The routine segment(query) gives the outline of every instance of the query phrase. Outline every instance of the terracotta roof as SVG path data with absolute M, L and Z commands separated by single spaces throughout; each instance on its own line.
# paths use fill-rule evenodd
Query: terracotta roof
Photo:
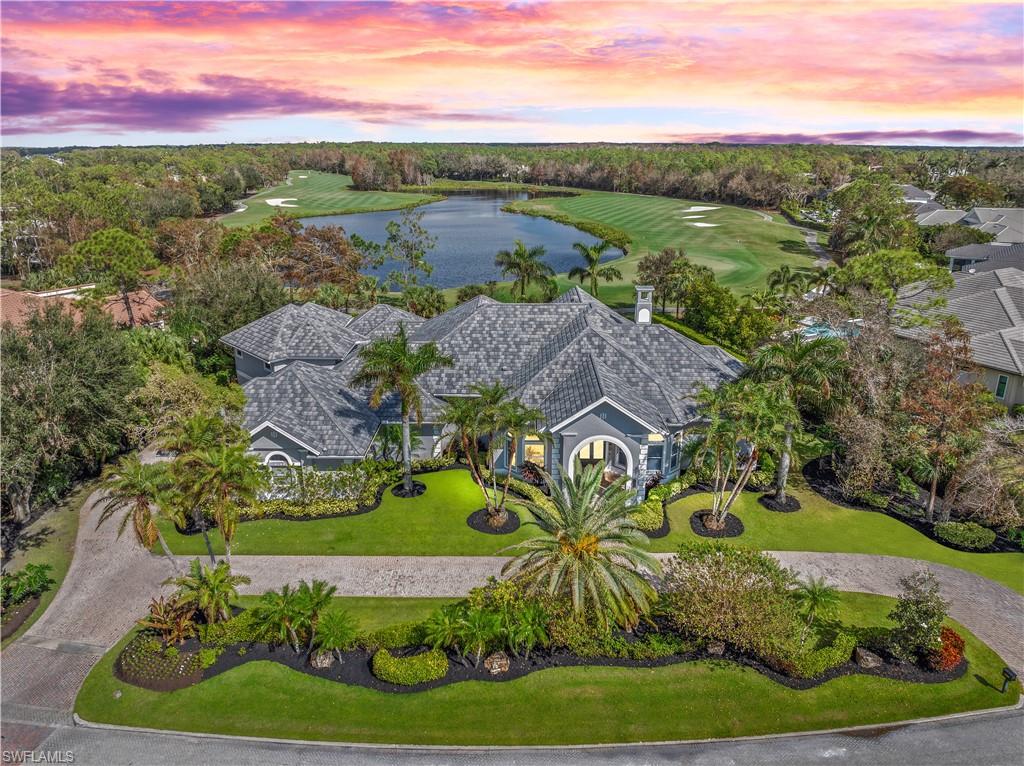
M 160 318 L 159 313 L 165 305 L 146 290 L 138 290 L 128 294 L 136 325 L 146 325 L 156 323 Z M 129 326 L 129 320 L 128 313 L 123 300 L 118 295 L 107 298 L 103 306 L 104 312 L 110 315 L 119 326 Z
M 30 316 L 43 308 L 47 304 L 59 303 L 69 308 L 77 315 L 77 310 L 72 299 L 60 296 L 46 297 L 40 297 L 30 292 L 6 289 L 0 289 L 0 323 L 10 322 L 17 327 L 23 326 L 28 320 Z

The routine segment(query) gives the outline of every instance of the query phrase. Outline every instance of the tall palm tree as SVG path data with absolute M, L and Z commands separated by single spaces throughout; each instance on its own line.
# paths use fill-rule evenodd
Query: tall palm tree
M 622 274 L 615 266 L 601 265 L 601 257 L 612 245 L 607 240 L 593 245 L 588 245 L 578 242 L 573 244 L 573 248 L 578 252 L 584 261 L 584 265 L 572 268 L 568 275 L 570 279 L 577 279 L 582 285 L 585 281 L 589 282 L 590 292 L 596 299 L 599 289 L 599 281 L 611 282 L 616 279 L 622 279 Z
M 203 613 L 209 624 L 229 619 L 231 602 L 238 597 L 237 587 L 242 584 L 248 584 L 251 580 L 248 576 L 231 574 L 230 566 L 225 562 L 221 562 L 213 567 L 204 566 L 197 558 L 192 560 L 188 574 L 166 580 L 164 584 L 175 585 L 178 589 L 176 596 L 177 601 Z
M 442 353 L 434 342 L 425 343 L 415 348 L 410 345 L 404 324 L 401 324 L 397 333 L 391 336 L 379 338 L 362 347 L 358 353 L 363 364 L 352 380 L 353 385 L 371 387 L 369 405 L 375 409 L 380 406 L 385 396 L 394 393 L 400 398 L 402 424 L 403 482 L 405 493 L 410 496 L 413 491 L 411 464 L 411 416 L 415 413 L 418 423 L 422 422 L 422 397 L 415 380 L 420 376 L 438 368 L 449 367 L 454 364 L 452 358 Z
M 841 603 L 838 589 L 828 584 L 824 577 L 818 578 L 811 577 L 799 583 L 791 594 L 805 617 L 805 623 L 801 632 L 800 645 L 803 646 L 807 633 L 816 618 L 821 617 L 829 618 L 835 616 Z
M 188 453 L 181 460 L 191 475 L 193 494 L 202 506 L 210 508 L 224 542 L 226 560 L 230 564 L 231 559 L 231 545 L 238 521 L 241 506 L 255 502 L 259 492 L 267 483 L 266 472 L 255 456 L 248 454 L 246 445 L 217 446 Z
M 510 390 L 500 382 L 489 385 L 476 385 L 472 387 L 475 396 L 455 398 L 448 402 L 441 417 L 442 422 L 450 428 L 450 440 L 461 448 L 472 476 L 482 492 L 489 525 L 500 528 L 508 521 L 506 504 L 511 480 L 511 460 L 501 485 L 496 470 L 496 458 L 507 442 L 515 445 L 523 435 L 536 432 L 544 416 L 541 410 L 525 406 L 519 399 L 510 396 Z M 481 441 L 486 441 L 486 447 L 481 447 Z
M 118 531 L 118 538 L 124 532 L 130 521 L 138 543 L 148 550 L 158 540 L 163 552 L 176 574 L 181 571 L 163 536 L 153 514 L 153 507 L 160 509 L 166 497 L 169 479 L 165 466 L 158 464 L 145 464 L 133 453 L 105 471 L 101 486 L 106 492 L 97 524 L 97 528 L 118 512 L 124 512 Z
M 767 275 L 767 284 L 770 289 L 775 290 L 783 299 L 801 295 L 806 291 L 807 279 L 805 275 L 790 268 L 789 264 L 784 264 Z
M 582 468 L 577 460 L 574 476 L 553 492 L 550 506 L 528 501 L 527 505 L 541 533 L 508 549 L 517 555 L 503 567 L 503 574 L 522 575 L 537 589 L 544 588 L 551 594 L 569 597 L 575 613 L 593 613 L 606 626 L 610 617 L 625 628 L 634 627 L 651 606 L 654 590 L 644 577 L 643 570 L 656 574 L 660 571 L 659 562 L 643 548 L 649 541 L 629 516 L 629 503 L 634 493 L 625 487 L 626 478 L 622 477 L 602 492 L 603 463 L 599 463 Z M 550 487 L 556 487 L 552 478 L 545 472 L 544 477 Z
M 531 283 L 544 284 L 546 280 L 554 276 L 554 272 L 552 268 L 541 260 L 546 253 L 546 249 L 540 245 L 529 248 L 520 240 L 516 239 L 512 250 L 502 250 L 497 253 L 495 259 L 495 266 L 501 268 L 503 276 L 514 275 L 512 289 L 513 296 L 517 295 L 521 301 L 525 298 L 527 289 Z
M 836 406 L 842 397 L 846 372 L 845 345 L 841 339 L 824 337 L 805 339 L 797 332 L 785 339 L 762 347 L 756 352 L 749 369 L 749 375 L 754 379 L 783 387 L 799 411 L 814 407 L 825 409 Z M 774 499 L 779 503 L 787 502 L 786 489 L 791 462 L 793 433 L 800 423 L 787 421 L 780 457 L 777 464 Z
M 744 302 L 752 306 L 762 313 L 777 314 L 783 310 L 783 302 L 778 293 L 770 289 L 764 288 L 754 291 L 744 296 Z

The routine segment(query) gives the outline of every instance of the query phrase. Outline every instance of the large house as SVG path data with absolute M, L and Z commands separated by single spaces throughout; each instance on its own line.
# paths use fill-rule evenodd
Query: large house
M 1006 406 L 1024 405 L 1024 269 L 1004 268 L 979 273 L 959 272 L 954 274 L 955 286 L 944 294 L 946 306 L 933 310 L 935 314 L 955 316 L 969 334 L 974 361 L 983 370 L 980 381 Z M 934 291 L 917 284 L 904 294 L 897 305 L 906 307 L 925 302 L 937 296 Z M 917 340 L 925 340 L 931 329 L 916 327 L 896 330 L 899 335 Z
M 948 209 L 935 200 L 935 192 L 924 190 L 909 184 L 905 184 L 900 186 L 903 201 L 913 209 L 916 223 L 921 226 L 933 226 L 949 224 L 959 224 L 992 234 L 994 243 L 1005 244 L 1024 243 L 1024 208 L 1008 208 L 976 207 L 969 210 L 955 209 Z
M 996 270 L 1004 268 L 1016 268 L 1024 270 L 1024 244 L 986 243 L 988 244 L 972 244 L 950 249 L 945 254 L 949 261 L 950 270 L 954 272 L 962 272 L 977 273 Z
M 387 398 L 376 410 L 368 405 L 368 392 L 352 386 L 351 380 L 360 367 L 359 349 L 376 337 L 392 333 L 403 323 L 413 344 L 434 342 L 455 361 L 453 365 L 420 377 L 424 421 L 418 429 L 423 457 L 442 448 L 440 414 L 448 398 L 472 396 L 474 385 L 502 382 L 528 406 L 539 408 L 545 415 L 536 432 L 502 448 L 497 465 L 514 469 L 527 460 L 545 468 L 558 480 L 573 473 L 576 458 L 583 464 L 604 460 L 609 479 L 622 475 L 639 491 L 654 473 L 668 479 L 679 474 L 686 431 L 697 421 L 695 394 L 703 384 L 713 386 L 738 377 L 741 364 L 718 347 L 702 345 L 652 321 L 652 288 L 640 287 L 633 321 L 611 310 L 578 287 L 545 304 L 502 303 L 480 295 L 430 320 L 381 304 L 358 317 L 310 303 L 288 305 L 221 338 L 234 353 L 237 374 L 246 394 L 244 422 L 251 435 L 251 450 L 269 465 L 305 465 L 328 469 L 374 455 L 375 437 L 382 425 L 399 422 L 399 401 Z

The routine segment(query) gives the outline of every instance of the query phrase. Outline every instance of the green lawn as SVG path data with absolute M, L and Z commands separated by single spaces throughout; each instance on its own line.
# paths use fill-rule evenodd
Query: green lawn
M 459 599 L 440 597 L 334 597 L 332 601 L 332 608 L 343 609 L 356 619 L 360 631 L 367 632 L 398 623 L 425 620 L 439 608 Z M 241 596 L 236 600 L 239 605 L 249 609 L 260 601 L 260 596 Z
M 544 197 L 513 203 L 511 208 L 567 216 L 574 222 L 596 222 L 613 226 L 626 232 L 632 241 L 630 256 L 616 263 L 624 275 L 622 281 L 601 286 L 600 296 L 603 301 L 615 305 L 631 305 L 634 301 L 633 282 L 638 261 L 646 253 L 668 247 L 683 247 L 689 258 L 714 270 L 720 283 L 742 293 L 763 286 L 768 272 L 784 264 L 797 268 L 811 269 L 814 260 L 799 231 L 776 217 L 767 222 L 758 211 L 739 207 L 645 195 L 587 191 L 571 197 Z M 712 207 L 716 209 L 687 212 L 690 207 Z M 697 223 L 714 225 L 700 228 Z M 568 281 L 561 277 L 560 282 L 568 286 Z
M 95 482 L 89 481 L 79 485 L 63 499 L 59 505 L 45 513 L 25 530 L 20 538 L 18 547 L 7 565 L 7 571 L 15 571 L 30 563 L 49 564 L 52 568 L 50 575 L 56 581 L 54 586 L 41 597 L 39 606 L 14 634 L 3 642 L 4 648 L 24 633 L 45 611 L 54 598 L 71 564 L 79 523 L 79 513 L 83 505 L 95 488 Z
M 904 523 L 881 513 L 851 510 L 830 503 L 808 489 L 791 492 L 802 502 L 802 511 L 790 514 L 770 512 L 757 503 L 758 493 L 744 492 L 732 510 L 745 524 L 745 533 L 731 542 L 766 550 L 795 550 L 879 554 L 914 558 L 949 565 L 973 572 L 1001 583 L 1024 595 L 1024 553 L 964 553 L 938 544 Z M 673 551 L 681 542 L 699 539 L 690 529 L 689 518 L 694 511 L 710 507 L 710 495 L 692 495 L 670 506 L 669 515 L 672 532 L 667 537 L 652 541 L 652 547 L 659 551 Z
M 220 220 L 228 227 L 237 227 L 253 224 L 279 213 L 295 214 L 302 217 L 399 209 L 441 199 L 438 195 L 428 194 L 376 191 L 358 191 L 350 189 L 351 177 L 343 175 L 302 170 L 289 172 L 289 182 L 259 193 L 242 201 L 247 209 L 223 215 Z M 296 207 L 278 207 L 267 204 L 267 199 L 284 199 Z
M 399 499 L 386 489 L 380 507 L 368 514 L 309 521 L 291 521 L 271 520 L 239 523 L 232 547 L 232 553 L 238 555 L 494 555 L 504 547 L 529 537 L 532 527 L 522 527 L 514 533 L 506 535 L 488 535 L 471 529 L 466 522 L 468 515 L 484 506 L 481 493 L 467 471 L 454 470 L 422 475 L 416 478 L 427 485 L 427 492 L 419 498 Z M 170 524 L 162 527 L 172 551 L 179 554 L 202 555 L 206 552 L 202 535 L 185 536 L 178 534 Z M 222 545 L 214 531 L 215 549 L 222 552 Z
M 700 662 L 650 669 L 590 667 L 549 669 L 507 683 L 467 682 L 419 693 L 390 694 L 313 678 L 270 662 L 254 662 L 174 693 L 149 692 L 115 680 L 111 666 L 125 640 L 108 653 L 89 674 L 76 701 L 75 711 L 86 720 L 124 725 L 252 736 L 386 743 L 483 745 L 609 743 L 739 736 L 878 723 L 1014 704 L 1020 692 L 1016 683 L 1008 694 L 1000 695 L 1002 660 L 966 630 L 957 626 L 966 639 L 966 654 L 971 665 L 964 677 L 949 683 L 924 685 L 860 676 L 842 677 L 807 691 L 790 690 L 752 671 L 726 662 Z M 841 619 L 848 624 L 882 625 L 893 601 L 883 597 L 843 593 Z

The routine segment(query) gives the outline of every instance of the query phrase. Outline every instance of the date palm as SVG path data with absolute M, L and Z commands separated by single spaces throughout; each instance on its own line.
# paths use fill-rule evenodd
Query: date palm
M 511 617 L 509 628 L 509 635 L 510 643 L 514 651 L 524 651 L 524 659 L 528 660 L 530 652 L 537 646 L 546 647 L 550 644 L 550 636 L 548 630 L 548 625 L 550 617 L 546 611 L 540 604 L 533 602 L 528 602 L 518 609 Z
M 358 635 L 358 622 L 345 610 L 332 610 L 324 613 L 320 619 L 315 637 L 311 641 L 320 652 L 335 652 L 340 663 L 342 659 L 341 652 L 351 646 Z
M 534 589 L 543 589 L 554 595 L 568 597 L 576 613 L 593 613 L 603 625 L 609 624 L 609 618 L 630 629 L 650 610 L 655 591 L 644 577 L 644 569 L 653 574 L 660 572 L 659 562 L 643 548 L 649 541 L 629 516 L 629 503 L 634 493 L 625 487 L 626 478 L 622 477 L 602 492 L 603 463 L 599 463 L 582 468 L 577 461 L 574 476 L 553 492 L 550 506 L 527 501 L 541 534 L 507 549 L 517 555 L 503 567 L 503 573 L 523 576 Z M 548 486 L 558 487 L 549 474 L 543 473 Z
M 529 248 L 522 241 L 517 239 L 512 250 L 502 250 L 497 253 L 495 259 L 495 266 L 499 267 L 503 276 L 513 275 L 514 279 L 512 286 L 512 294 L 521 300 L 525 299 L 527 289 L 531 283 L 543 284 L 554 275 L 553 269 L 542 260 L 547 251 L 540 245 Z
M 622 279 L 622 274 L 615 266 L 601 265 L 601 256 L 612 246 L 609 242 L 603 241 L 593 245 L 578 242 L 573 244 L 573 248 L 579 253 L 584 262 L 583 266 L 572 267 L 568 275 L 570 280 L 575 279 L 579 281 L 581 285 L 585 282 L 589 282 L 590 293 L 596 298 L 599 290 L 599 281 L 611 282 L 617 279 Z
M 301 619 L 301 604 L 298 592 L 292 589 L 289 584 L 285 584 L 279 591 L 269 591 L 263 594 L 255 610 L 254 618 L 262 634 L 273 642 L 289 644 L 297 654 L 300 650 L 297 626 Z
M 250 583 L 250 578 L 243 575 L 233 575 L 227 562 L 220 562 L 213 567 L 202 565 L 198 558 L 192 560 L 188 574 L 166 580 L 164 584 L 177 586 L 176 601 L 203 613 L 208 624 L 229 619 L 231 602 L 238 597 L 237 586 Z
M 801 632 L 800 645 L 803 646 L 808 632 L 818 617 L 831 618 L 837 614 L 840 603 L 840 598 L 838 589 L 828 584 L 825 578 L 810 577 L 799 583 L 792 593 L 793 598 L 805 617 L 805 623 Z
M 231 544 L 237 527 L 241 506 L 255 502 L 259 492 L 267 483 L 266 472 L 256 457 L 247 453 L 246 445 L 237 444 L 226 446 L 222 445 L 189 453 L 180 459 L 191 478 L 192 494 L 202 507 L 209 507 L 224 542 L 226 560 L 230 564 L 231 559 Z
M 139 544 L 148 550 L 158 541 L 175 574 L 181 571 L 156 521 L 154 507 L 161 514 L 167 498 L 166 494 L 170 481 L 164 465 L 142 463 L 138 456 L 133 453 L 105 471 L 101 486 L 105 494 L 96 528 L 118 513 L 124 512 L 118 531 L 118 538 L 130 523 Z
M 385 396 L 395 394 L 399 397 L 401 409 L 402 433 L 403 486 L 407 495 L 411 495 L 413 490 L 411 463 L 411 418 L 414 413 L 418 423 L 422 422 L 422 397 L 415 379 L 433 370 L 454 365 L 452 358 L 442 353 L 435 343 L 429 342 L 414 348 L 410 343 L 403 323 L 394 335 L 377 339 L 359 349 L 362 366 L 352 379 L 352 385 L 370 387 L 369 405 L 375 409 L 380 406 Z
M 845 345 L 840 339 L 822 337 L 806 340 L 798 333 L 793 333 L 786 339 L 761 347 L 751 362 L 749 373 L 753 379 L 783 387 L 799 411 L 814 407 L 825 409 L 832 408 L 840 402 L 846 374 Z M 775 478 L 775 500 L 780 503 L 786 503 L 786 489 L 791 461 L 793 434 L 800 422 L 787 422 Z

